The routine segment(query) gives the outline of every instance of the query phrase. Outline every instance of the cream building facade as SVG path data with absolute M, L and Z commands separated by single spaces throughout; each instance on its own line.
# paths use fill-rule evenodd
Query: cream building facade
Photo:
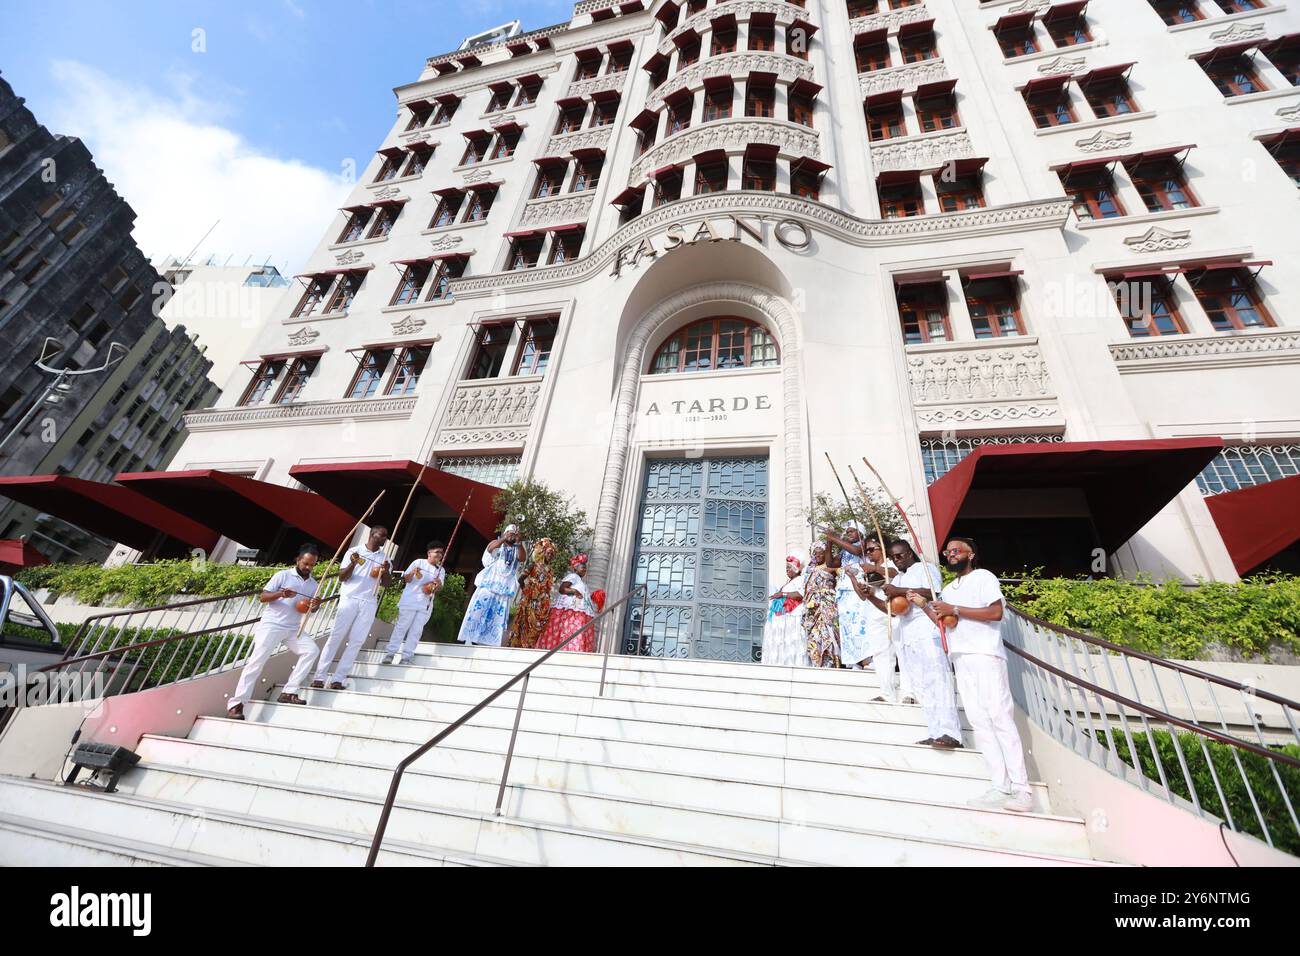
M 770 584 L 810 535 L 804 511 L 816 491 L 836 491 L 826 456 L 845 474 L 867 454 L 901 500 L 931 556 L 939 533 L 972 532 L 1011 573 L 1027 562 L 1069 571 L 1233 579 L 1238 571 L 1207 497 L 1294 474 L 1300 461 L 1300 265 L 1295 151 L 1300 118 L 1295 55 L 1300 13 L 1280 2 L 1093 0 L 1086 2 L 662 0 L 646 4 L 578 3 L 569 22 L 431 58 L 416 80 L 397 88 L 393 125 L 341 211 L 322 210 L 326 230 L 295 295 L 286 296 L 214 408 L 186 415 L 190 435 L 171 470 L 217 469 L 281 486 L 313 489 L 354 515 L 360 511 L 319 475 L 333 466 L 412 460 L 491 485 L 530 475 L 572 495 L 594 520 L 592 579 L 617 596 L 639 580 L 652 584 L 648 653 L 753 659 Z M 458 508 L 432 497 L 417 506 L 425 528 L 444 535 Z M 981 459 L 954 493 L 934 487 L 974 449 L 1009 455 Z M 482 540 L 470 535 L 461 564 L 473 567 Z M 226 537 L 216 556 L 229 559 L 240 542 Z

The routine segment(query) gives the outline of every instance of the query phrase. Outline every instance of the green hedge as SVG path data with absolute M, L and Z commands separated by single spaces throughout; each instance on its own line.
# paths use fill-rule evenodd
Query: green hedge
M 1300 854 L 1300 840 L 1270 767 L 1275 766 L 1293 804 L 1300 802 L 1300 769 L 1252 753 L 1237 751 L 1262 815 L 1277 848 L 1292 854 Z M 1264 840 L 1264 834 L 1234 757 L 1235 748 L 1212 741 L 1204 742 L 1232 817 L 1238 829 Z M 1178 740 L 1201 806 L 1216 816 L 1224 818 L 1222 805 L 1201 744 L 1203 738 L 1191 733 L 1179 733 Z M 1190 803 L 1191 796 L 1169 731 L 1152 731 L 1170 790 Z M 1135 732 L 1134 739 L 1142 774 L 1155 781 L 1160 780 L 1146 735 Z M 1130 766 L 1134 766 L 1127 740 L 1122 734 L 1112 731 L 1117 756 Z M 1300 746 L 1290 745 L 1272 749 L 1300 759 Z M 1102 746 L 1109 749 L 1105 735 L 1096 738 Z
M 164 604 L 175 595 L 190 597 L 221 597 L 262 588 L 278 567 L 248 566 L 179 560 L 166 560 L 107 568 L 89 564 L 56 564 L 24 569 L 17 579 L 30 589 L 46 588 L 55 596 L 70 595 L 86 605 L 103 606 L 110 595 L 115 597 L 114 605 L 144 607 Z M 464 577 L 450 573 L 436 603 L 429 626 L 439 640 L 454 640 L 467 602 Z M 382 594 L 378 617 L 391 622 L 396 617 L 396 605 L 400 587 L 393 585 Z M 325 570 L 323 562 L 317 565 L 316 577 Z
M 1237 583 L 1207 582 L 1190 589 L 1175 581 L 1157 582 L 1141 575 L 1135 580 L 1074 580 L 1055 578 L 1030 579 L 1021 584 L 1003 586 L 1008 599 L 1032 614 L 1054 624 L 1087 632 L 1122 645 L 1164 657 L 1192 660 L 1203 658 L 1212 644 L 1227 646 L 1247 658 L 1265 657 L 1278 648 L 1300 653 L 1300 577 L 1267 574 Z

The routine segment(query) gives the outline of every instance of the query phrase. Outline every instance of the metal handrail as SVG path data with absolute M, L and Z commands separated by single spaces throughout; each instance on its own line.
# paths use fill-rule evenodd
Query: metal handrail
M 467 723 L 517 683 L 522 682 L 513 725 L 496 802 L 495 813 L 500 813 L 529 681 L 532 673 L 576 638 L 593 627 L 602 619 L 640 593 L 648 600 L 649 592 L 648 585 L 643 583 L 636 586 L 616 602 L 608 605 L 584 625 L 563 641 L 504 683 L 461 716 L 402 760 L 396 767 L 387 793 L 365 865 L 370 868 L 375 865 L 403 776 L 409 766 Z M 605 673 L 613 641 L 608 641 L 603 652 L 602 671 L 599 696 L 604 696 Z M 644 612 L 640 618 L 644 627 Z
M 1291 853 L 1300 853 L 1300 819 L 1286 779 L 1300 766 L 1300 759 L 1274 749 L 1266 738 L 1256 703 L 1261 700 L 1275 704 L 1292 738 L 1300 744 L 1299 704 L 1286 698 L 1041 620 L 1011 605 L 1003 620 L 1003 645 L 1012 652 L 1013 696 L 1033 721 L 1058 742 L 1108 772 L 1175 805 L 1188 806 L 1200 816 L 1261 838 L 1273 847 L 1275 828 Z M 1246 718 L 1233 723 L 1254 730 L 1250 741 L 1230 730 L 1221 697 L 1230 702 L 1239 694 Z M 1242 756 L 1263 758 L 1268 772 L 1250 774 Z M 1208 779 L 1194 775 L 1188 757 L 1199 752 Z M 1156 731 L 1167 733 L 1174 758 L 1162 757 Z M 1169 698 L 1181 694 L 1186 717 L 1174 716 Z M 1207 698 L 1197 702 L 1187 685 L 1198 679 Z M 1229 748 L 1217 766 L 1208 741 Z M 1141 684 L 1136 663 L 1145 663 L 1148 669 Z M 1144 738 L 1149 761 L 1144 761 L 1137 739 Z M 1122 754 L 1117 738 L 1122 736 L 1128 755 Z M 1131 691 L 1125 690 L 1116 675 L 1126 678 Z M 1177 792 L 1176 775 L 1181 775 L 1183 792 Z M 1156 696 L 1152 703 L 1143 702 L 1143 693 Z M 1192 736 L 1195 742 L 1179 738 L 1180 731 Z M 1234 815 L 1230 791 L 1240 812 Z M 1229 786 L 1234 768 L 1237 787 Z M 1231 691 L 1225 698 L 1215 688 Z
M 1300 710 L 1300 702 L 1278 695 L 1173 661 L 1132 648 L 1110 642 L 1102 638 L 1042 619 L 1015 605 L 1008 603 L 1010 609 L 1033 624 L 1050 629 L 1086 643 L 1163 667 L 1237 691 L 1242 691 L 1283 706 Z

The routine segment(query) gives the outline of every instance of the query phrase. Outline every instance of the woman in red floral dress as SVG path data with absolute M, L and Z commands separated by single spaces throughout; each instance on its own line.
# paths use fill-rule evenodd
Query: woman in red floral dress
M 557 647 L 567 638 L 592 620 L 595 610 L 584 579 L 587 572 L 588 558 L 586 554 L 579 554 L 570 561 L 571 572 L 562 579 L 558 587 L 558 594 L 552 602 L 546 627 L 537 643 L 537 648 L 547 650 Z M 594 629 L 590 629 L 566 646 L 565 650 L 590 652 L 594 650 Z
M 519 603 L 510 622 L 508 646 L 515 647 L 534 648 L 546 624 L 551 603 L 551 590 L 554 576 L 549 561 L 554 557 L 556 548 L 550 538 L 541 538 L 533 547 L 531 561 L 521 580 Z

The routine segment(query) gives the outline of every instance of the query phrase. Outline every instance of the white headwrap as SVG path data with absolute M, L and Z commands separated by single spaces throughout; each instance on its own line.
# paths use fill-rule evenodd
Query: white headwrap
M 808 558 L 805 552 L 801 550 L 795 549 L 788 553 L 786 559 L 787 563 L 794 562 L 797 566 L 801 572 L 807 564 Z
M 865 537 L 866 531 L 862 524 L 855 520 L 851 520 L 846 525 L 846 530 L 850 528 L 857 530 L 859 534 Z
M 512 523 L 506 526 L 502 532 L 503 537 L 511 533 L 518 533 L 519 529 L 517 525 Z

